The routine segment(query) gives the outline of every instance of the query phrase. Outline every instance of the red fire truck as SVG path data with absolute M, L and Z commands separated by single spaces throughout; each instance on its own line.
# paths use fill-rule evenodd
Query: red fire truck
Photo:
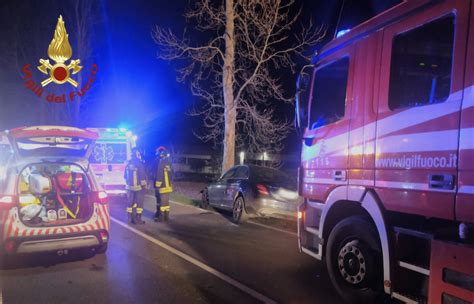
M 298 212 L 298 243 L 301 251 L 319 260 L 325 259 L 331 280 L 340 295 L 351 303 L 384 303 L 384 293 L 405 303 L 474 303 L 474 11 L 474 0 L 416 0 L 403 2 L 352 29 L 324 46 L 309 65 L 303 68 L 298 79 L 296 126 L 302 136 L 302 157 L 299 174 L 299 192 L 305 199 Z

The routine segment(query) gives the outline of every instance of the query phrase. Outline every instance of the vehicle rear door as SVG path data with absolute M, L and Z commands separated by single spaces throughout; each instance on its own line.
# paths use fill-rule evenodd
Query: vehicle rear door
M 329 192 L 339 185 L 347 185 L 348 145 L 351 110 L 354 57 L 354 47 L 351 45 L 332 53 L 320 59 L 314 71 L 311 92 L 309 126 L 304 135 L 304 142 L 302 150 L 302 165 L 304 169 L 303 184 L 303 195 L 314 201 L 325 201 Z
M 376 190 L 382 202 L 388 210 L 440 218 L 453 219 L 456 190 L 459 136 L 460 112 L 463 95 L 463 82 L 470 1 L 461 0 L 440 2 L 419 13 L 387 27 L 384 32 L 378 114 L 376 130 Z
M 474 223 L 474 138 L 474 30 L 474 7 L 471 6 L 470 28 L 468 46 L 466 67 L 465 74 L 466 75 L 464 96 L 462 104 L 459 155 L 458 194 L 456 200 L 456 220 L 463 221 L 470 223 Z
M 38 158 L 69 159 L 88 160 L 93 146 L 97 137 L 96 133 L 72 127 L 50 126 L 41 126 L 39 127 L 30 127 L 13 129 L 8 134 L 9 139 L 12 144 L 14 152 L 17 158 Z

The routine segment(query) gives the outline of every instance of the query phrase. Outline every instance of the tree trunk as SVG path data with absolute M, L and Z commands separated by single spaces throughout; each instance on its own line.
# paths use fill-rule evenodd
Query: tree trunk
M 225 130 L 223 144 L 223 157 L 222 168 L 223 172 L 227 170 L 234 165 L 235 160 L 236 114 L 236 107 L 234 99 L 233 85 L 234 79 L 234 63 L 235 51 L 234 28 L 234 22 L 235 14 L 233 0 L 226 0 L 226 22 L 225 45 L 225 54 L 223 70 L 223 90 L 225 109 L 224 108 Z

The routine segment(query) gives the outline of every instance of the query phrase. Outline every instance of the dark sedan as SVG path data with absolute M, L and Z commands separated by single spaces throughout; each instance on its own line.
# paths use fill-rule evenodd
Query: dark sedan
M 297 205 L 301 202 L 297 192 L 296 179 L 278 170 L 265 167 L 250 165 L 239 165 L 231 168 L 216 181 L 209 184 L 202 192 L 202 203 L 204 208 L 210 206 L 217 208 L 232 211 L 232 221 L 236 223 L 243 221 L 250 215 L 262 216 L 285 217 L 295 217 Z

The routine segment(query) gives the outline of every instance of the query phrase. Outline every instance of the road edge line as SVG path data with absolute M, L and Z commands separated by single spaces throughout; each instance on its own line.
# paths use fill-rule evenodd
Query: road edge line
M 131 227 L 127 224 L 111 216 L 110 219 L 117 224 L 125 228 L 158 246 L 185 260 L 190 263 L 215 276 L 238 289 L 258 300 L 264 303 L 272 304 L 276 304 L 277 302 L 273 300 L 253 289 L 245 285 L 223 273 L 212 267 L 169 245 L 135 228 Z

